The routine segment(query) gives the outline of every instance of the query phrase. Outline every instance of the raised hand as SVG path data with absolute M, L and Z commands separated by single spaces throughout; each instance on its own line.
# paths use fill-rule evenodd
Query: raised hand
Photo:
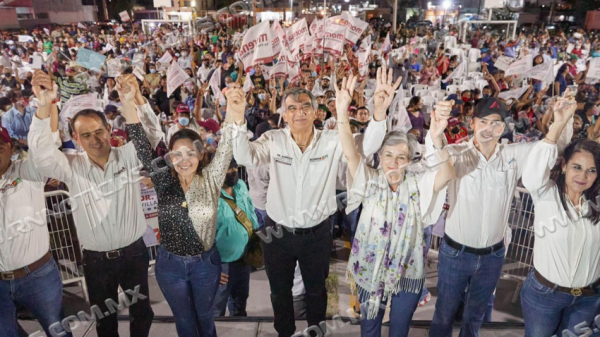
M 238 83 L 232 83 L 227 91 L 226 95 L 227 101 L 227 111 L 226 118 L 229 123 L 236 122 L 244 120 L 244 116 L 246 105 L 246 96 L 243 90 Z
M 440 139 L 448 125 L 448 121 L 451 116 L 451 112 L 454 101 L 453 100 L 449 101 L 442 101 L 437 104 L 435 111 L 432 111 L 431 115 L 431 119 L 429 132 L 435 143 L 437 139 Z
M 554 104 L 554 123 L 565 123 L 569 121 L 573 116 L 575 112 L 577 107 L 577 103 L 569 89 L 567 88 L 565 92 L 563 97 L 557 97 L 557 98 Z
M 358 77 L 351 74 L 348 78 L 345 77 L 343 78 L 341 88 L 338 88 L 337 83 L 334 83 L 334 87 L 336 91 L 336 101 L 337 119 L 340 121 L 348 121 L 348 109 L 352 101 L 354 90 Z
M 33 88 L 33 92 L 37 99 L 40 107 L 50 106 L 54 100 L 58 97 L 58 87 L 55 82 L 51 81 L 50 76 L 41 70 L 36 70 L 33 77 L 32 82 Z
M 374 114 L 380 115 L 384 115 L 388 108 L 391 104 L 393 100 L 395 91 L 399 86 L 401 82 L 402 78 L 401 77 L 393 84 L 393 71 L 391 68 L 388 73 L 385 63 L 377 70 L 377 82 L 375 92 L 373 97 L 373 101 L 375 108 Z M 377 118 L 377 120 L 381 120 L 381 118 Z
M 123 79 L 123 77 L 119 77 L 117 80 L 116 89 L 119 95 L 121 102 L 125 105 L 133 104 L 136 93 L 136 88 L 132 83 L 128 81 Z

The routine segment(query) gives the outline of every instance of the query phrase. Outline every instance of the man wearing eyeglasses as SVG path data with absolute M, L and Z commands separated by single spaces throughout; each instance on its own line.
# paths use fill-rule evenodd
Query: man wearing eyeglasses
M 527 156 L 535 143 L 522 143 L 503 145 L 497 144 L 506 126 L 504 119 L 509 115 L 506 106 L 497 97 L 487 97 L 480 100 L 476 106 L 470 124 L 475 136 L 468 142 L 447 146 L 453 159 L 457 177 L 449 183 L 447 192 L 449 208 L 446 221 L 444 238 L 439 250 L 438 279 L 437 289 L 439 294 L 429 336 L 440 337 L 452 337 L 452 326 L 460 304 L 464 302 L 464 311 L 460 336 L 477 336 L 490 300 L 500 276 L 505 255 L 504 237 L 507 230 L 509 211 L 516 187 L 527 161 Z M 426 157 L 435 152 L 431 137 L 427 135 L 425 139 Z M 571 135 L 565 131 L 558 141 L 562 144 L 569 144 Z
M 285 111 L 282 115 L 289 128 L 268 131 L 251 144 L 245 136 L 247 128 L 245 121 L 236 126 L 238 132 L 233 145 L 234 157 L 239 164 L 248 167 L 254 167 L 264 164 L 269 165 L 270 180 L 267 193 L 265 225 L 260 234 L 262 241 L 266 269 L 271 289 L 271 299 L 275 317 L 274 326 L 280 336 L 293 336 L 295 329 L 292 287 L 296 263 L 298 260 L 306 291 L 307 318 L 309 327 L 306 332 L 310 335 L 321 335 L 326 315 L 327 299 L 325 281 L 328 276 L 332 239 L 330 217 L 337 209 L 336 196 L 336 180 L 339 164 L 343 155 L 337 130 L 317 130 L 314 126 L 317 110 L 317 100 L 310 90 L 295 87 L 284 92 L 282 99 Z M 392 101 L 394 93 L 400 82 L 393 86 L 391 72 L 388 76 L 382 67 L 380 73 L 373 119 L 366 130 L 363 145 L 365 155 L 373 154 L 380 147 L 386 132 L 386 111 Z

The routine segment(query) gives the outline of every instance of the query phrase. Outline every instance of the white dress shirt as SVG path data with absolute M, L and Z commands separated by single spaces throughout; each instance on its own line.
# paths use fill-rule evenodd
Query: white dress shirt
M 540 141 L 528 154 L 530 158 L 523 176 L 523 183 L 530 193 L 535 206 L 534 229 L 535 233 L 534 252 L 534 268 L 548 280 L 560 286 L 572 288 L 587 286 L 600 278 L 600 224 L 595 224 L 583 217 L 594 207 L 582 197 L 578 206 L 581 214 L 574 206 L 566 195 L 568 210 L 564 210 L 556 183 L 549 179 L 551 170 L 557 159 L 557 146 Z M 593 199 L 589 202 L 598 202 Z
M 112 148 L 108 161 L 103 170 L 91 161 L 86 153 L 65 154 L 53 147 L 48 118 L 42 120 L 34 116 L 28 139 L 31 157 L 40 173 L 66 183 L 69 189 L 72 210 L 79 238 L 84 249 L 94 251 L 108 251 L 126 247 L 142 237 L 146 230 L 145 216 L 140 203 L 141 193 L 139 182 L 141 180 L 140 171 L 143 167 L 137 156 L 133 143 L 129 143 L 119 148 Z M 138 114 L 145 114 L 150 123 L 150 129 L 145 129 L 154 148 L 160 137 L 156 131 L 157 118 L 146 101 L 146 104 L 138 107 Z
M 479 151 L 475 147 L 473 139 L 468 142 L 448 145 L 448 151 L 453 156 L 456 176 L 448 185 L 448 200 L 449 208 L 446 219 L 445 232 L 450 238 L 459 243 L 474 248 L 484 248 L 489 247 L 503 240 L 508 224 L 508 218 L 517 183 L 523 173 L 523 169 L 530 158 L 529 153 L 536 143 L 517 143 L 505 145 L 497 144 L 494 153 L 489 160 Z M 433 142 L 429 133 L 425 138 L 425 157 L 434 152 Z M 570 140 L 572 133 L 563 132 L 559 140 L 560 144 L 567 144 Z M 572 130 L 569 126 L 566 130 Z
M 0 271 L 10 271 L 22 268 L 38 260 L 49 251 L 49 236 L 46 218 L 46 204 L 44 194 L 44 186 L 47 179 L 41 175 L 30 159 L 13 161 L 4 175 L 0 176 L 0 235 Z
M 268 187 L 270 179 L 269 170 L 269 165 L 265 164 L 254 168 L 247 168 L 248 177 L 249 193 L 255 208 L 262 210 L 266 210 L 266 204 Z
M 210 72 L 215 68 L 211 66 L 210 66 L 207 68 L 203 65 L 199 67 L 197 71 L 198 77 L 201 83 L 203 83 L 208 80 L 208 76 Z
M 267 131 L 257 140 L 250 143 L 246 137 L 234 137 L 234 157 L 239 164 L 248 167 L 255 167 L 259 165 L 268 163 L 270 168 L 270 182 L 268 188 L 266 210 L 270 218 L 275 222 L 291 228 L 309 228 L 315 226 L 323 221 L 337 210 L 336 195 L 336 179 L 338 171 L 338 166 L 343 156 L 342 149 L 337 131 L 314 129 L 314 136 L 303 154 L 300 149 L 292 138 L 290 130 L 285 129 Z M 364 153 L 368 155 L 377 151 L 381 145 L 386 132 L 386 125 L 385 120 L 380 122 L 372 121 L 366 131 L 363 147 Z M 241 126 L 235 125 L 237 132 L 246 133 L 247 128 L 245 124 Z
M 192 55 L 191 55 L 184 56 L 180 56 L 177 61 L 178 65 L 184 70 L 187 68 L 192 68 L 191 61 L 192 63 Z
M 535 143 L 521 143 L 506 145 L 496 145 L 495 153 L 487 160 L 483 154 L 476 149 L 472 139 L 466 143 L 447 145 L 449 152 L 454 156 L 456 177 L 448 184 L 448 202 L 450 206 L 446 219 L 445 232 L 450 238 L 459 243 L 474 248 L 482 248 L 489 247 L 503 240 L 511 204 L 518 180 L 523 172 L 523 167 L 528 158 L 528 154 Z M 426 155 L 434 152 L 432 139 L 428 133 L 425 139 Z

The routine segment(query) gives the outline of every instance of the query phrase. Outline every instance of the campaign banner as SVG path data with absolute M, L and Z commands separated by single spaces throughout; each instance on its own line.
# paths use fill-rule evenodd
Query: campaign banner
M 271 41 L 271 28 L 268 20 L 263 22 L 250 28 L 245 35 L 237 55 L 242 62 L 246 72 L 249 72 L 251 67 L 257 64 L 268 63 L 273 62 L 273 51 Z
M 111 59 L 106 62 L 108 75 L 110 77 L 117 77 L 121 75 L 121 63 L 119 59 Z
M 307 19 L 303 18 L 292 25 L 288 30 L 287 38 L 288 40 L 290 55 L 295 58 L 299 52 L 306 40 L 309 35 L 309 30 L 307 26 L 306 20 Z
M 381 50 L 383 53 L 387 53 L 389 50 L 391 46 L 389 33 L 388 33 L 383 43 L 382 42 Z
M 365 78 L 368 73 L 369 69 L 368 67 L 369 65 L 369 56 L 371 52 L 371 46 L 369 45 L 365 47 L 367 48 L 360 48 L 356 53 L 356 55 L 358 59 L 358 67 L 359 73 L 361 77 L 361 80 Z
M 505 72 L 505 76 L 517 75 L 521 74 L 525 74 L 531 70 L 533 61 L 533 56 L 531 55 L 525 55 L 524 57 L 511 63 Z
M 93 93 L 89 94 L 77 95 L 70 96 L 72 97 L 62 106 L 60 113 L 60 117 L 63 121 L 67 121 L 68 119 L 73 117 L 76 113 L 82 110 L 87 109 L 102 110 L 101 103 L 98 99 L 97 95 Z
M 587 73 L 587 77 L 590 78 L 600 79 L 600 58 L 596 57 L 590 60 L 590 62 L 589 69 Z
M 345 35 L 346 42 L 351 44 L 355 44 L 366 29 L 369 25 L 368 23 L 352 16 L 349 12 L 345 11 L 341 15 L 338 24 L 343 26 L 347 28 Z
M 215 69 L 210 79 L 209 80 L 209 87 L 210 87 L 212 91 L 216 101 L 220 100 L 221 98 L 225 100 L 225 98 L 220 88 L 221 74 L 221 68 L 219 65 L 219 68 Z
M 503 56 L 498 57 L 498 58 L 494 64 L 494 66 L 500 70 L 505 71 L 507 70 L 510 65 L 514 60 L 513 58 L 506 56 L 503 55 Z
M 173 62 L 169 67 L 167 71 L 167 97 L 170 97 L 173 92 L 186 81 L 189 77 L 187 73 L 179 66 L 177 62 Z
M 77 58 L 76 62 L 83 67 L 90 70 L 100 71 L 107 57 L 103 55 L 87 49 L 83 48 L 79 48 L 77 54 Z
M 548 81 L 548 80 L 552 81 L 553 75 L 553 65 L 549 62 L 545 62 L 543 63 L 538 65 L 534 67 L 528 72 L 527 77 L 538 80 L 543 81 Z
M 345 41 L 345 33 L 346 27 L 340 25 L 334 24 L 329 23 L 326 28 L 324 33 L 323 44 L 323 50 L 328 53 L 334 56 L 341 56 L 343 52 L 343 48 Z
M 443 83 L 447 83 L 454 78 L 459 78 L 463 76 L 464 76 L 466 65 L 466 61 L 464 61 L 459 64 L 459 65 L 446 79 L 442 80 Z
M 498 97 L 504 100 L 514 99 L 518 99 L 526 92 L 530 85 L 526 85 L 526 86 L 519 88 L 511 90 L 506 91 L 499 93 Z

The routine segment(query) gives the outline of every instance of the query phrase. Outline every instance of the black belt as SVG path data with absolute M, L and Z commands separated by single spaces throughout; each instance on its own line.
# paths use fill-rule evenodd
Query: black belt
M 534 274 L 536 278 L 540 283 L 549 288 L 554 289 L 561 292 L 568 293 L 576 297 L 582 296 L 595 296 L 596 294 L 595 288 L 600 285 L 600 279 L 590 285 L 583 287 L 575 288 L 571 288 L 559 286 L 553 283 L 545 278 L 536 270 L 534 270 Z
M 504 247 L 504 242 L 503 240 L 497 243 L 490 247 L 482 248 L 474 248 L 463 245 L 453 240 L 447 235 L 445 233 L 444 237 L 444 241 L 451 247 L 457 250 L 459 250 L 477 255 L 487 255 L 499 250 Z
M 326 223 L 330 223 L 326 220 L 315 226 L 308 228 L 291 228 L 284 226 L 283 226 L 286 230 L 295 235 L 305 235 L 314 233 L 320 229 L 325 226 Z
M 86 250 L 84 250 L 84 253 L 87 257 L 101 259 L 110 259 L 108 260 L 116 259 L 122 256 L 126 256 L 136 254 L 146 249 L 143 239 L 143 236 L 131 244 L 125 247 L 114 250 L 101 252 Z

